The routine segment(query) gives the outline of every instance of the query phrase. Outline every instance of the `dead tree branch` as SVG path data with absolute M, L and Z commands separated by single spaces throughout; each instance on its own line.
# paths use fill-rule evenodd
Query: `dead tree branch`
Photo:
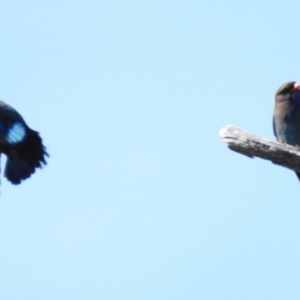
M 288 168 L 295 171 L 300 172 L 300 151 L 296 147 L 284 144 L 279 142 L 266 139 L 252 134 L 248 132 L 242 130 L 233 125 L 229 125 L 222 128 L 219 133 L 221 137 L 230 149 L 239 153 L 247 156 L 252 158 L 257 157 L 271 161 L 275 164 Z

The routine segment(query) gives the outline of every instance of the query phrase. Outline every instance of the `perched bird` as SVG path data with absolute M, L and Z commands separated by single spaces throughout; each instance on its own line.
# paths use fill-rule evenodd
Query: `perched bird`
M 273 130 L 276 137 L 278 141 L 292 145 L 300 147 L 300 84 L 293 81 L 290 81 L 280 86 L 275 95 L 275 105 L 273 115 Z M 300 173 L 296 172 L 297 177 L 300 181 Z
M 34 173 L 36 168 L 40 168 L 46 164 L 45 156 L 49 156 L 45 148 L 42 143 L 42 140 L 39 133 L 29 128 L 21 115 L 13 108 L 0 100 L 0 154 L 2 153 L 7 156 L 7 160 L 4 174 L 8 181 L 9 181 L 13 184 L 20 184 L 22 180 L 29 178 Z

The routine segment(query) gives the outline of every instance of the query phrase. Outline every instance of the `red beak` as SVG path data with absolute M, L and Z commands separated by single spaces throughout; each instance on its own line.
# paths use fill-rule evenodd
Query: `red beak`
M 298 91 L 300 88 L 300 83 L 295 83 L 293 89 L 293 91 Z

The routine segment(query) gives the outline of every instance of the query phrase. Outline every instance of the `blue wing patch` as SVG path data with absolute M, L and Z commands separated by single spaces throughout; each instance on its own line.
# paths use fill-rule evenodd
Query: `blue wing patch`
M 24 138 L 26 134 L 26 130 L 24 126 L 20 123 L 19 122 L 15 122 L 8 130 L 5 137 L 8 143 L 13 144 L 15 144 L 21 142 Z M 1 127 L 0 129 L 1 131 Z

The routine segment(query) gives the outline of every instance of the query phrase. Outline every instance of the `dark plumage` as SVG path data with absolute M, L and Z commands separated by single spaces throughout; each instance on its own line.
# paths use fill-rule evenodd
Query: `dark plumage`
M 0 102 L 0 153 L 4 153 L 7 157 L 4 176 L 13 184 L 20 184 L 22 180 L 29 178 L 34 173 L 36 168 L 40 168 L 44 165 L 46 165 L 45 157 L 48 156 L 45 148 L 42 143 L 42 139 L 37 132 L 29 128 L 23 118 L 18 112 L 8 105 L 1 101 Z
M 289 144 L 295 146 L 300 146 L 300 87 L 300 83 L 292 81 L 284 84 L 277 90 L 275 97 L 275 105 L 273 115 L 273 127 L 274 133 L 278 141 Z M 300 181 L 300 173 L 295 172 L 299 179 Z

